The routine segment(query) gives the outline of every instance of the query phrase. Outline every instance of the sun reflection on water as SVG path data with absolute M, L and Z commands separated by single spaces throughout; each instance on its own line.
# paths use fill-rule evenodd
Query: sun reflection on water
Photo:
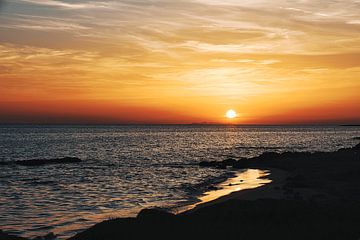
M 216 189 L 208 191 L 198 198 L 200 201 L 192 205 L 187 206 L 176 209 L 174 212 L 179 213 L 192 209 L 201 204 L 215 200 L 219 198 L 230 194 L 237 191 L 256 188 L 264 185 L 271 182 L 271 180 L 264 177 L 270 175 L 269 171 L 262 170 L 258 169 L 247 169 L 240 172 L 234 177 L 229 179 L 224 182 L 217 185 Z

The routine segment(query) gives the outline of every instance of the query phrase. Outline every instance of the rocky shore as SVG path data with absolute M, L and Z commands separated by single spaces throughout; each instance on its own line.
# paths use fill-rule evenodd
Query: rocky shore
M 196 238 L 205 239 L 287 239 L 325 239 L 358 240 L 360 236 L 360 143 L 354 147 L 339 150 L 335 152 L 320 152 L 310 153 L 306 152 L 266 153 L 258 157 L 247 159 L 231 159 L 221 162 L 203 162 L 199 165 L 206 167 L 246 169 L 250 168 L 270 170 L 272 182 L 261 187 L 232 193 L 214 201 L 200 205 L 189 211 L 176 215 L 154 209 L 147 209 L 140 212 L 137 217 L 113 219 L 102 222 L 69 239 L 70 240 L 105 240 L 128 239 L 192 239 Z M 23 240 L 23 238 L 11 238 L 1 232 L 0 240 L 6 239 Z

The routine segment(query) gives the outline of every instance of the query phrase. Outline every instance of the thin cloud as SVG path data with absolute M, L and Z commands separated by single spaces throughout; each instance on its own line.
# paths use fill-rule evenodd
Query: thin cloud
M 4 7 L 5 1 L 4 0 L 0 0 L 0 13 L 1 11 Z
M 87 27 L 77 23 L 64 20 L 56 18 L 55 19 L 47 18 L 43 18 L 39 17 L 39 18 L 29 16 L 29 18 L 13 19 L 10 21 L 11 23 L 0 27 L 18 29 L 25 29 L 43 31 L 67 31 L 76 33 L 77 30 L 88 30 L 92 28 L 88 27 Z
M 79 9 L 98 8 L 109 8 L 111 4 L 112 3 L 106 2 L 97 2 L 77 3 L 69 3 L 60 1 L 52 0 L 22 0 L 20 1 L 25 2 L 33 4 L 42 5 L 46 6 L 63 8 L 68 9 Z

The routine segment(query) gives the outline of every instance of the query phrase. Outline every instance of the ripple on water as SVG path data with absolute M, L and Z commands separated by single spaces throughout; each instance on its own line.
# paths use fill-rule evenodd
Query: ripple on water
M 45 235 L 49 230 L 64 238 L 72 235 L 76 232 L 104 219 L 119 216 L 134 216 L 142 207 L 161 206 L 167 208 L 187 204 L 193 204 L 201 194 L 208 191 L 208 186 L 223 181 L 232 176 L 227 170 L 203 168 L 196 166 L 199 161 L 224 160 L 228 158 L 249 157 L 257 156 L 265 151 L 286 151 L 295 149 L 299 151 L 329 151 L 353 145 L 358 142 L 355 138 L 360 136 L 360 127 L 258 127 L 188 126 L 75 126 L 24 127 L 0 126 L 0 161 L 9 161 L 42 158 L 57 158 L 67 156 L 75 156 L 84 160 L 81 164 L 56 165 L 35 167 L 0 165 L 0 228 L 14 233 L 32 237 L 38 235 Z

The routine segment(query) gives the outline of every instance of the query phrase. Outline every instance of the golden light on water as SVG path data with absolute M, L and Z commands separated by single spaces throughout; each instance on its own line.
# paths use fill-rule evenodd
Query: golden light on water
M 201 204 L 209 202 L 237 191 L 256 188 L 273 181 L 265 177 L 269 175 L 269 172 L 265 170 L 253 169 L 248 169 L 238 173 L 235 177 L 231 178 L 224 182 L 216 186 L 216 190 L 211 190 L 205 193 L 199 197 L 200 202 L 190 205 L 183 207 L 177 208 L 172 212 L 179 213 L 192 209 Z
M 233 110 L 231 109 L 226 112 L 226 117 L 229 119 L 233 119 L 237 117 L 239 115 Z

